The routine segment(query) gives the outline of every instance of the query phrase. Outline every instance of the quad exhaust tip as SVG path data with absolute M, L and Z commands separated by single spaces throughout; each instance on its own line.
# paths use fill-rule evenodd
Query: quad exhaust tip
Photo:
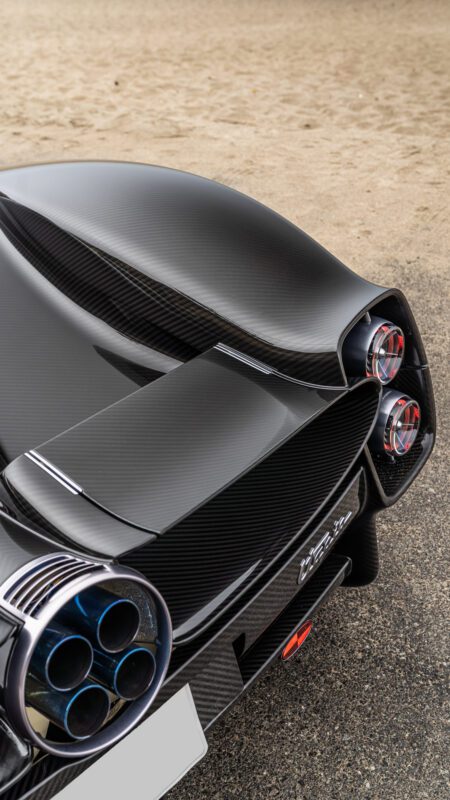
M 35 560 L 13 576 L 0 589 L 0 603 L 19 616 L 23 624 L 8 663 L 5 696 L 6 713 L 17 731 L 34 745 L 55 756 L 72 757 L 89 756 L 111 746 L 133 729 L 147 712 L 159 691 L 168 669 L 172 646 L 172 628 L 167 606 L 158 591 L 139 573 L 116 565 L 86 561 L 81 575 L 79 569 L 73 579 L 65 579 L 55 586 L 54 556 Z M 35 582 L 41 592 L 44 571 L 52 574 L 43 600 L 31 615 L 24 613 L 21 605 L 23 596 L 30 593 L 30 583 Z M 47 733 L 43 734 L 33 720 L 35 710 L 49 723 Z

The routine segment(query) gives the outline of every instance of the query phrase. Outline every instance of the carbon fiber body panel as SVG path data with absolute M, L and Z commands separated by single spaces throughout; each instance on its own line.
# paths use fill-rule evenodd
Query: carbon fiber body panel
M 192 616 L 228 588 L 249 570 L 256 574 L 281 550 L 322 505 L 356 459 L 370 433 L 378 406 L 379 386 L 375 381 L 364 381 L 350 390 L 337 391 L 306 386 L 285 379 L 260 366 L 216 349 L 202 355 L 45 444 L 14 460 L 4 471 L 3 478 L 15 506 L 51 532 L 55 538 L 104 556 L 119 557 L 131 550 L 129 564 L 148 575 L 147 558 L 156 581 L 161 581 L 171 600 L 175 586 L 184 596 L 184 615 Z M 176 625 L 185 623 L 176 612 L 175 600 L 171 609 Z M 321 468 L 325 457 L 329 464 L 325 473 Z M 189 584 L 204 588 L 191 590 Z
M 338 353 L 340 337 L 361 309 L 381 296 L 384 291 L 358 277 L 296 227 L 257 202 L 215 182 L 173 170 L 135 164 L 87 163 L 44 165 L 1 172 L 0 192 L 52 222 L 65 231 L 142 274 L 141 291 L 145 292 L 147 307 L 156 302 L 164 313 L 151 319 L 161 333 L 149 345 L 180 358 L 180 349 L 172 350 L 167 338 L 177 339 L 198 352 L 222 340 L 300 379 L 327 384 L 344 383 Z M 36 219 L 25 218 L 16 206 L 23 241 L 51 263 L 46 248 L 58 248 L 57 235 L 46 228 L 39 232 Z M 133 284 L 131 279 L 127 290 L 109 296 L 109 303 L 117 308 L 110 313 L 136 319 L 143 300 L 132 300 Z M 70 271 L 71 246 L 62 244 L 58 257 Z M 105 266 L 98 266 L 98 291 L 108 290 L 103 278 Z M 83 258 L 79 259 L 78 273 L 83 274 Z M 14 235 L 4 220 L 4 230 Z
M 0 402 L 0 448 L 3 462 L 9 462 L 27 450 L 54 436 L 134 391 L 142 385 L 139 370 L 160 369 L 166 373 L 169 364 L 178 365 L 165 358 L 162 364 L 156 354 L 122 336 L 104 323 L 75 304 L 48 282 L 12 245 L 0 232 L 0 360 L 3 378 Z
M 368 435 L 376 413 L 379 398 L 372 384 L 366 384 L 342 398 L 248 473 L 176 526 L 160 539 L 122 558 L 121 562 L 148 575 L 166 598 L 171 613 L 176 639 L 185 639 L 206 625 L 255 579 L 292 541 L 301 536 L 306 524 L 318 512 L 357 457 Z M 358 432 L 352 430 L 354 417 L 358 417 Z
M 150 532 L 163 534 L 258 463 L 338 399 L 342 393 L 296 384 L 265 371 L 217 349 L 213 349 L 173 371 L 50 441 L 33 449 L 33 454 L 46 459 L 78 486 L 81 494 L 126 523 Z M 16 462 L 5 469 L 5 476 L 32 506 L 38 507 L 37 499 L 21 490 L 18 466 Z M 376 386 L 370 385 L 357 391 L 377 397 Z M 361 428 L 363 437 L 366 430 L 361 396 L 362 421 Z M 124 551 L 134 546 L 124 543 Z
M 394 502 L 413 480 L 431 452 L 436 431 L 433 393 L 425 352 L 412 314 L 401 292 L 379 288 L 354 274 L 300 230 L 255 201 L 214 182 L 180 172 L 141 164 L 90 163 L 45 165 L 0 171 L 0 360 L 2 371 L 0 406 L 0 706 L 8 709 L 9 722 L 0 711 L 0 792 L 3 800 L 48 800 L 98 758 L 94 734 L 82 751 L 51 722 L 48 739 L 36 738 L 26 716 L 28 668 L 41 639 L 31 634 L 42 613 L 42 636 L 57 617 L 51 600 L 67 591 L 68 606 L 85 585 L 73 589 L 73 574 L 95 583 L 101 571 L 127 572 L 127 597 L 133 594 L 133 581 L 147 584 L 165 610 L 166 627 L 154 646 L 168 655 L 150 705 L 140 707 L 147 716 L 189 682 L 203 728 L 207 731 L 278 656 L 287 640 L 339 584 L 364 585 L 375 578 L 379 566 L 374 514 Z M 423 412 L 417 441 L 404 458 L 389 458 L 371 434 L 376 421 L 384 436 L 385 420 L 377 414 L 385 389 L 371 374 L 365 357 L 372 344 L 358 338 L 363 323 L 372 324 L 371 314 L 392 322 L 404 335 L 405 357 L 390 387 L 417 400 Z M 363 356 L 354 371 L 344 344 L 356 341 Z M 117 722 L 143 700 L 142 695 L 115 707 Z M 36 743 L 31 767 L 29 747 L 16 737 L 16 732 Z M 8 602 L 17 590 L 24 601 L 16 607 Z M 69 621 L 75 632 L 81 623 L 78 612 Z M 100 731 L 109 747 L 107 720 Z M 36 611 L 32 618 L 21 612 L 29 605 Z M 42 678 L 44 693 L 52 691 L 48 679 Z M 173 641 L 166 600 L 175 629 Z M 49 745 L 55 735 L 63 747 Z

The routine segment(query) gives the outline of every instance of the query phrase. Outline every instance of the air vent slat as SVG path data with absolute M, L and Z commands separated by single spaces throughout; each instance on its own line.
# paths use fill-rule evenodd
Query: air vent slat
M 28 592 L 27 596 L 22 599 L 21 604 L 21 610 L 25 613 L 30 613 L 30 609 L 33 605 L 40 604 L 42 599 L 47 597 L 53 585 L 56 589 L 67 581 L 65 580 L 74 576 L 81 570 L 85 570 L 87 566 L 78 564 L 70 564 L 59 570 L 52 570 L 46 577 L 45 583 L 38 585 L 33 592 Z
M 95 567 L 92 565 L 86 565 L 73 570 L 70 574 L 66 574 L 62 580 L 56 585 L 52 585 L 45 594 L 40 596 L 33 604 L 28 606 L 24 611 L 30 616 L 34 616 L 42 605 L 45 602 L 49 601 L 54 594 L 73 580 L 85 574 L 89 573 L 91 574 L 103 568 L 101 567 Z
M 12 586 L 7 589 L 4 595 L 5 600 L 23 614 L 30 616 L 35 616 L 41 607 L 45 603 L 60 589 L 84 574 L 104 570 L 105 566 L 66 554 L 46 559 L 38 564 L 34 564 L 17 579 Z
M 14 605 L 18 604 L 22 595 L 26 592 L 28 587 L 36 584 L 52 565 L 59 565 L 66 562 L 68 556 L 60 556 L 56 558 L 49 559 L 49 561 L 32 569 L 15 582 L 15 583 L 6 593 L 4 598 Z
M 23 588 L 21 592 L 17 593 L 13 600 L 15 604 L 22 609 L 26 606 L 29 600 L 33 598 L 35 594 L 41 591 L 45 591 L 47 584 L 69 569 L 73 569 L 73 565 L 69 563 L 65 566 L 61 565 L 65 563 L 62 562 L 47 570 L 43 570 L 37 575 L 35 580 L 30 580 Z

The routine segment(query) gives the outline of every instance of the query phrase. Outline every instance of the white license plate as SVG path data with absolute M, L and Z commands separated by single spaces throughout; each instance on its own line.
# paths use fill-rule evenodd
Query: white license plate
M 184 776 L 206 754 L 208 747 L 198 716 L 191 690 L 187 684 L 134 731 L 102 757 L 57 795 L 58 800 L 78 800 L 82 798 L 103 797 L 109 800 L 129 800 L 136 797 L 145 800 L 158 800 Z

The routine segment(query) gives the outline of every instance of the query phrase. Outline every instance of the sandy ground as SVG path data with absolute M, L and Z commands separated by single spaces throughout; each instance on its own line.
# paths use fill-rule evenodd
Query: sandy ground
M 445 489 L 448 472 L 444 402 L 449 377 L 444 365 L 449 350 L 444 321 L 448 294 L 450 162 L 450 2 L 263 1 L 223 2 L 49 2 L 2 0 L 0 7 L 0 164 L 92 157 L 137 160 L 183 168 L 223 181 L 267 203 L 300 225 L 361 274 L 382 283 L 401 285 L 407 292 L 420 325 L 434 373 L 440 419 L 440 437 L 432 459 L 415 487 L 379 521 L 383 568 L 379 581 L 369 589 L 341 591 L 321 612 L 315 634 L 297 660 L 287 666 L 278 665 L 213 731 L 208 758 L 171 794 L 171 800 L 244 798 L 404 800 L 447 797 L 445 768 L 450 758 L 443 731 L 446 646 L 443 633 L 447 605 L 443 579 L 448 571 Z

